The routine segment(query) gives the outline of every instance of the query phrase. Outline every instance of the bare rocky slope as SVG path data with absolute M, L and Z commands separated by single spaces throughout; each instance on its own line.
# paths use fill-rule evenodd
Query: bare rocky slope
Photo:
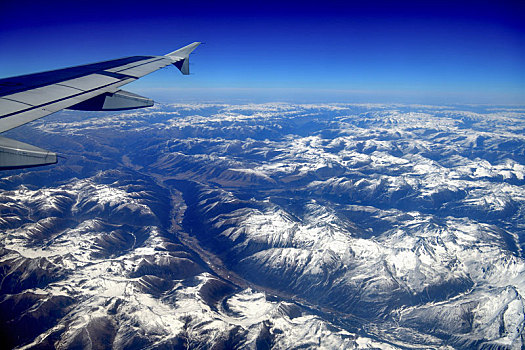
M 520 349 L 524 347 L 525 283 L 525 109 L 481 106 L 363 105 L 296 105 L 288 104 L 232 105 L 203 104 L 162 106 L 143 111 L 111 114 L 64 112 L 9 132 L 21 140 L 31 135 L 31 143 L 65 153 L 57 166 L 2 172 L 0 180 L 0 314 L 2 343 L 11 348 L 256 348 L 401 348 Z

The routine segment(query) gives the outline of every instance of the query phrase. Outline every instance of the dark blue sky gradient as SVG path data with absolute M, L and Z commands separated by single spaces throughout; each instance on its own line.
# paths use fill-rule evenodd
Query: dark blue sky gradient
M 15 1 L 0 1 L 0 76 L 4 77 L 133 55 L 148 54 L 163 54 L 194 41 L 205 41 L 205 45 L 197 49 L 191 61 L 192 77 L 183 77 L 175 70 L 158 72 L 128 86 L 129 90 L 143 93 L 163 101 L 184 99 L 205 100 L 241 99 L 247 101 L 278 100 L 348 102 L 398 102 L 525 104 L 525 4 L 515 1 L 491 1 L 351 2 L 319 1 L 315 3 L 263 2 L 257 5 L 221 2 L 135 1 L 51 1 L 36 4 L 32 1 L 21 0 Z

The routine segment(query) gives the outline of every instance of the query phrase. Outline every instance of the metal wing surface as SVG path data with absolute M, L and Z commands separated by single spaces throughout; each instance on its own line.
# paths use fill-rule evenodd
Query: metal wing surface
M 168 65 L 173 64 L 185 75 L 189 74 L 189 54 L 201 43 L 195 42 L 180 49 L 163 56 L 135 56 L 39 73 L 0 79 L 0 133 L 4 132 L 63 109 L 100 111 L 105 110 L 125 110 L 153 106 L 153 100 L 120 89 L 120 87 Z M 0 137 L 0 169 L 8 169 L 29 167 L 57 163 L 56 154 L 18 141 Z

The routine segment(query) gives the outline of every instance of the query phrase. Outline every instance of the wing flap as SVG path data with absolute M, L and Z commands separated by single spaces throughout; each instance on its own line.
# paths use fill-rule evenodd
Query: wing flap
M 121 79 L 105 75 L 99 74 L 92 74 L 85 76 L 81 77 L 64 81 L 59 83 L 59 85 L 70 87 L 81 90 L 86 91 L 117 82 Z
M 96 73 L 103 73 L 109 70 L 114 69 L 118 70 L 127 65 L 132 66 L 140 64 L 136 62 L 144 62 L 152 60 L 152 56 L 134 56 L 119 59 L 78 66 L 38 73 L 0 79 L 0 96 L 6 96 L 18 92 L 25 91 L 40 87 L 58 83 L 68 80 Z
M 22 112 L 0 119 L 0 133 L 14 128 L 53 113 L 55 111 L 45 110 L 42 108 L 36 108 L 29 111 Z
M 34 106 L 38 106 L 49 102 L 54 101 L 76 95 L 82 92 L 77 89 L 56 84 L 51 85 L 9 95 L 3 97 L 9 100 L 20 102 Z
M 21 111 L 31 107 L 31 106 L 20 102 L 8 100 L 1 98 L 0 99 L 0 111 L 4 114 L 9 114 Z M 0 117 L 1 119 L 1 114 Z
M 82 92 L 78 95 L 56 101 L 52 101 L 44 105 L 35 107 L 27 106 L 27 109 L 10 114 L 0 111 L 4 116 L 0 116 L 0 133 L 1 133 L 53 113 L 77 104 L 101 94 L 108 92 L 117 92 L 119 87 L 135 80 L 134 78 L 129 78 L 93 91 Z
M 119 74 L 123 74 L 134 77 L 139 78 L 166 66 L 167 66 L 173 62 L 166 57 L 162 57 L 157 60 L 138 66 L 118 71 Z
M 123 65 L 122 65 L 107 69 L 104 70 L 108 72 L 118 73 L 124 70 L 129 69 L 143 65 L 158 60 L 160 56 L 151 56 L 146 59 L 139 61 L 134 62 Z

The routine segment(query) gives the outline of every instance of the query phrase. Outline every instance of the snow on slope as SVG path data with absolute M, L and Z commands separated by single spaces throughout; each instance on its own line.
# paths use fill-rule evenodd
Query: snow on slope
M 38 169 L 6 175 L 0 183 L 5 190 L 0 196 L 2 235 L 2 310 L 16 310 L 17 318 L 1 319 L 14 332 L 36 320 L 46 319 L 45 326 L 31 326 L 27 336 L 16 344 L 53 344 L 65 347 L 92 343 L 94 336 L 117 347 L 203 346 L 341 348 L 435 347 L 520 349 L 524 345 L 525 239 L 525 110 L 518 108 L 344 104 L 322 105 L 265 104 L 261 105 L 200 105 L 163 106 L 150 110 L 99 116 L 68 112 L 35 123 L 31 131 L 50 143 L 71 142 L 71 157 L 52 170 Z M 180 242 L 177 232 L 183 232 L 193 240 Z

